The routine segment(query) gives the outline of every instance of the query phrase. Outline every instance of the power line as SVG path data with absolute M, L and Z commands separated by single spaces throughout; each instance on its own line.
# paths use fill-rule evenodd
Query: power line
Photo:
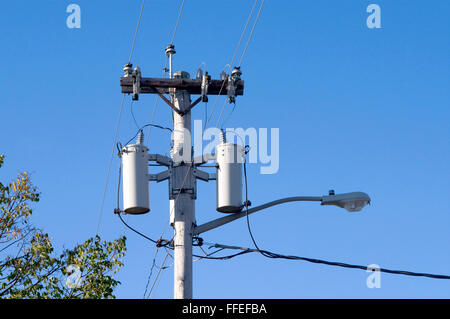
M 239 63 L 239 68 L 241 65 L 243 60 L 246 53 L 248 47 L 253 34 L 257 23 L 259 19 L 261 13 L 265 0 L 262 0 L 262 2 L 257 14 L 256 19 L 254 23 L 249 37 L 245 47 Z
M 173 44 L 174 40 L 178 27 L 181 17 L 181 16 L 183 9 L 185 0 L 183 0 L 180 8 L 178 16 L 172 36 L 170 44 Z
M 134 114 L 133 107 L 133 100 L 131 100 L 130 107 L 131 114 L 134 122 L 137 128 L 139 129 L 139 126 Z
M 366 266 L 337 262 L 318 259 L 306 257 L 286 255 L 279 254 L 264 250 L 253 249 L 240 247 L 231 246 L 218 244 L 214 244 L 214 248 L 234 249 L 241 250 L 246 253 L 257 252 L 267 254 L 271 258 L 276 258 L 292 260 L 299 260 L 306 261 L 311 263 L 322 264 L 333 266 L 342 267 L 346 268 L 359 269 L 367 271 L 368 267 Z M 384 268 L 375 269 L 381 272 L 393 274 L 411 276 L 420 277 L 424 277 L 436 279 L 450 279 L 449 275 L 434 274 L 428 273 L 421 273 L 402 270 L 395 270 Z
M 145 128 L 151 126 L 149 127 L 153 127 L 158 128 L 163 130 L 167 130 L 171 132 L 174 131 L 170 128 L 161 126 L 162 125 L 152 124 L 147 124 L 142 126 L 141 126 L 133 137 L 126 142 L 125 145 L 128 145 L 131 141 L 135 139 L 139 133 L 141 131 Z
M 233 64 L 241 44 L 249 23 L 253 14 L 255 8 L 258 1 L 259 0 L 255 0 L 252 7 L 249 15 L 247 20 L 245 24 L 239 40 L 236 47 L 232 57 L 231 62 L 228 66 L 227 77 L 229 75 L 232 65 Z M 203 132 L 207 129 L 207 125 L 211 119 L 215 109 L 217 103 L 219 99 L 220 95 L 224 88 L 226 78 L 222 82 L 222 84 L 218 94 L 212 107 L 210 115 L 207 120 L 205 124 L 205 126 Z M 225 99 L 225 103 L 220 114 L 219 119 L 220 121 L 220 116 L 222 115 L 223 109 L 226 103 Z
M 240 59 L 238 67 L 240 68 L 241 65 L 245 55 L 251 39 L 253 35 L 255 28 L 260 16 L 265 0 L 263 0 L 260 6 L 255 20 L 249 36 L 245 47 Z M 226 98 L 222 107 L 221 112 L 218 119 L 216 127 L 217 126 L 218 127 L 223 113 L 226 105 Z M 253 11 L 257 1 L 255 1 L 255 2 L 245 28 L 244 32 L 247 27 L 249 21 L 253 13 Z M 230 114 L 234 111 L 234 107 L 233 110 Z M 225 123 L 221 124 L 224 125 L 224 124 Z M 242 41 L 242 36 L 241 39 Z M 231 64 L 230 67 L 231 69 Z
M 106 194 L 112 165 L 113 158 L 117 140 L 121 117 L 125 99 L 125 94 L 123 94 L 119 113 L 116 125 L 112 150 L 111 154 L 107 173 L 104 190 L 102 198 L 101 203 L 100 211 L 97 225 L 96 234 L 97 236 L 98 234 L 101 222 Z
M 147 236 L 143 234 L 127 224 L 122 218 L 121 215 L 121 213 L 119 213 L 117 214 L 122 223 L 128 228 L 134 232 L 138 234 L 144 238 L 156 244 L 158 244 L 158 242 Z
M 149 293 L 147 297 L 147 299 L 151 297 L 150 296 L 154 288 L 159 276 L 160 276 L 162 270 L 165 269 L 164 265 L 165 265 L 167 258 L 169 255 L 170 250 L 168 249 L 167 248 L 167 252 L 164 259 L 162 264 L 159 268 L 158 272 L 153 283 Z
M 205 243 L 211 245 L 210 248 L 214 247 L 215 248 L 235 250 L 242 250 L 235 254 L 216 257 L 210 257 L 213 253 L 206 256 L 202 256 L 194 254 L 192 256 L 200 259 L 221 260 L 227 260 L 242 255 L 257 252 L 268 258 L 276 259 L 299 260 L 317 264 L 322 264 L 339 267 L 355 269 L 359 269 L 367 271 L 369 267 L 365 266 L 340 262 L 330 261 L 320 259 L 305 257 L 279 254 L 266 250 L 254 249 L 229 245 Z M 375 270 L 378 271 L 392 274 L 419 277 L 423 277 L 435 279 L 450 279 L 450 275 L 435 274 L 429 273 L 422 273 L 403 270 L 396 270 L 384 268 L 380 268 Z M 139 232 L 134 231 L 146 239 L 155 243 L 156 242 Z M 169 245 L 165 245 L 172 249 L 174 248 Z
M 137 36 L 139 28 L 142 15 L 144 7 L 145 1 L 146 0 L 143 0 L 142 3 L 141 7 L 137 24 L 133 40 L 131 50 L 129 60 L 128 62 L 130 65 L 131 61 L 134 51 L 135 43 Z

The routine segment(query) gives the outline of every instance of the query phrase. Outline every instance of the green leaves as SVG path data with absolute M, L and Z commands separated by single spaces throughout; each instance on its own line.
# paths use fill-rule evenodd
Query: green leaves
M 72 249 L 67 249 L 58 255 L 54 251 L 49 235 L 30 225 L 29 221 L 32 211 L 31 205 L 39 201 L 39 191 L 32 184 L 28 174 L 22 173 L 6 186 L 0 182 L 0 298 L 114 298 L 113 291 L 120 282 L 114 279 L 114 275 L 123 265 L 122 260 L 126 251 L 126 238 L 122 237 L 110 242 L 101 240 L 99 236 L 92 237 Z M 4 162 L 4 156 L 0 154 L 0 168 Z M 73 285 L 69 279 L 76 279 Z

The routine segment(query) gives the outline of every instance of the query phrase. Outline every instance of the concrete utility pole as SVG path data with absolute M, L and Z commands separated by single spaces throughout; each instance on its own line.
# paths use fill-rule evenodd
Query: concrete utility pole
M 167 179 L 169 183 L 170 215 L 170 222 L 174 230 L 173 246 L 174 250 L 174 299 L 193 299 L 192 270 L 192 244 L 195 225 L 195 214 L 196 184 L 197 179 L 208 181 L 216 178 L 213 174 L 209 174 L 200 170 L 198 166 L 205 163 L 202 154 L 194 154 L 200 157 L 200 161 L 194 161 L 192 152 L 191 129 L 191 109 L 201 101 L 207 101 L 207 95 L 227 95 L 229 99 L 234 100 L 237 95 L 243 95 L 244 83 L 239 77 L 240 73 L 239 68 L 235 69 L 234 75 L 220 80 L 212 80 L 206 71 L 200 78 L 190 79 L 189 73 L 183 71 L 173 72 L 173 55 L 176 51 L 173 45 L 169 45 L 164 51 L 169 60 L 169 78 L 141 78 L 141 71 L 137 66 L 133 71 L 131 63 L 124 67 L 124 75 L 120 80 L 122 93 L 133 94 L 133 100 L 138 100 L 140 94 L 156 94 L 173 109 L 173 145 L 170 159 L 162 155 L 156 154 L 148 154 L 148 161 L 154 161 L 163 166 L 167 166 L 167 171 L 156 174 L 147 174 L 150 181 L 160 182 Z M 138 197 L 142 197 L 141 193 L 132 191 L 129 197 L 136 199 L 129 206 L 145 206 L 125 208 L 125 213 L 132 213 L 137 211 L 144 213 L 150 210 L 146 200 Z M 140 175 L 142 175 L 142 162 L 132 166 L 128 171 L 134 172 L 136 167 L 140 167 Z M 133 180 L 127 184 L 134 185 L 136 178 L 140 180 L 138 173 L 133 173 Z M 202 95 L 192 103 L 191 94 Z M 127 180 L 124 175 L 124 187 Z M 144 203 L 144 205 L 138 205 L 133 203 Z M 169 98 L 164 94 L 170 94 Z M 133 151 L 134 147 L 128 148 Z M 125 151 L 129 152 L 125 146 Z
M 176 198 L 170 200 L 170 210 L 173 215 L 171 220 L 174 232 L 174 299 L 192 299 L 193 295 L 192 288 L 192 239 L 195 222 L 195 208 L 193 192 L 194 189 L 192 184 L 194 180 L 191 157 L 187 163 L 177 160 L 177 156 L 183 157 L 187 153 L 191 153 L 191 112 L 189 111 L 183 115 L 174 112 L 173 154 L 172 158 L 173 162 L 173 181 L 172 187 L 177 193 Z M 191 105 L 190 94 L 186 91 L 177 89 L 173 95 L 174 106 L 179 110 L 183 112 Z M 189 78 L 189 74 L 185 72 L 177 72 L 173 77 L 185 79 Z

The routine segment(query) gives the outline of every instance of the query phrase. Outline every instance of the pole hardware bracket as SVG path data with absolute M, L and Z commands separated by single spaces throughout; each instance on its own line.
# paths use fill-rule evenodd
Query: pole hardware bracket
M 161 165 L 169 167 L 172 166 L 172 159 L 166 156 L 158 154 L 148 154 L 148 160 L 151 161 L 156 162 Z
M 240 70 L 240 66 L 234 68 L 230 75 L 228 79 L 227 88 L 227 94 L 229 103 L 235 103 L 236 99 L 236 95 L 237 83 L 241 80 L 240 75 L 241 77 L 242 73 Z
M 211 181 L 210 174 L 208 173 L 203 171 L 196 168 L 193 169 L 193 174 L 195 178 L 208 182 L 210 179 Z
M 171 169 L 167 169 L 169 170 L 166 170 L 157 174 L 149 174 L 149 181 L 155 181 L 159 183 L 160 182 L 166 180 L 170 178 Z
M 132 100 L 135 101 L 139 100 L 139 96 L 141 89 L 141 71 L 139 67 L 138 66 L 134 69 L 134 73 L 132 74 L 133 82 L 133 91 Z
M 201 92 L 201 101 L 204 102 L 208 102 L 208 95 L 207 97 L 209 85 L 211 82 L 211 77 L 206 70 L 204 75 L 202 75 Z

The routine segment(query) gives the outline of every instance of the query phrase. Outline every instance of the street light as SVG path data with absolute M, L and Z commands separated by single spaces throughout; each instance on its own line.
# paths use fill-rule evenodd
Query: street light
M 322 201 L 321 205 L 334 205 L 345 209 L 350 212 L 358 212 L 362 210 L 367 204 L 370 204 L 370 197 L 366 193 L 360 192 L 354 192 L 335 195 L 334 196 L 334 192 L 330 191 L 330 195 L 322 197 Z
M 335 205 L 345 209 L 350 212 L 356 212 L 362 210 L 363 207 L 370 203 L 371 199 L 366 193 L 360 192 L 354 192 L 334 195 L 334 191 L 330 191 L 329 195 L 321 196 L 305 196 L 289 197 L 269 202 L 265 204 L 258 206 L 236 213 L 220 218 L 211 221 L 195 227 L 194 230 L 194 235 L 198 235 L 226 224 L 238 219 L 273 206 L 289 202 L 300 201 L 317 201 L 321 202 L 321 205 Z

